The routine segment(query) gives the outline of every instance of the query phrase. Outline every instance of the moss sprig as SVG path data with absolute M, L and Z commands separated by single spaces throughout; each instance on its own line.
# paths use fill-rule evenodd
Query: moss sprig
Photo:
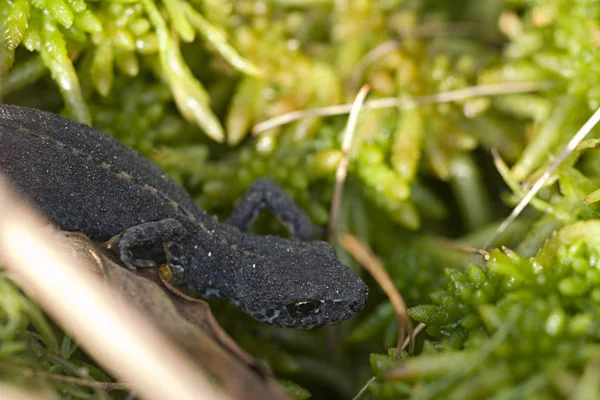
M 472 263 L 465 272 L 446 268 L 447 288 L 431 294 L 432 304 L 419 305 L 408 310 L 411 317 L 428 325 L 427 333 L 434 338 L 425 342 L 422 355 L 396 362 L 387 362 L 384 368 L 372 364 L 373 373 L 381 379 L 371 392 L 377 399 L 394 398 L 390 394 L 405 393 L 399 398 L 408 398 L 418 387 L 426 398 L 454 398 L 473 399 L 490 395 L 502 386 L 506 396 L 532 396 L 533 391 L 539 391 L 535 398 L 561 398 L 556 395 L 565 390 L 566 381 L 556 377 L 570 376 L 575 379 L 583 379 L 587 367 L 598 355 L 600 335 L 596 322 L 600 314 L 595 292 L 600 293 L 600 275 L 597 268 L 599 221 L 591 220 L 568 225 L 551 237 L 534 257 L 525 258 L 506 248 L 492 251 L 485 269 Z
M 431 323 L 419 356 L 405 359 L 393 382 L 386 373 L 395 366 L 394 353 L 371 356 L 371 372 L 367 355 L 393 344 L 398 327 L 387 300 L 373 284 L 366 311 L 336 333 L 332 353 L 325 353 L 325 334 L 277 333 L 244 319 L 230 309 L 218 310 L 222 321 L 244 347 L 270 364 L 278 375 L 307 386 L 316 398 L 336 394 L 345 398 L 374 374 L 378 377 L 369 389 L 373 398 L 423 397 L 470 398 L 496 393 L 497 397 L 559 398 L 592 389 L 597 370 L 596 315 L 593 259 L 597 248 L 590 238 L 557 240 L 557 250 L 539 251 L 552 232 L 597 217 L 600 157 L 592 141 L 572 155 L 533 202 L 527 215 L 510 227 L 505 239 L 514 245 L 515 252 L 496 250 L 487 268 L 467 264 L 471 257 L 445 247 L 442 236 L 470 246 L 482 246 L 506 211 L 545 168 L 597 103 L 597 3 L 589 1 L 511 0 L 466 0 L 457 8 L 455 3 L 412 0 L 334 2 L 330 1 L 165 1 L 0 0 L 0 93 L 11 102 L 30 104 L 32 99 L 63 99 L 66 115 L 99 128 L 153 159 L 188 189 L 200 205 L 223 216 L 255 178 L 274 178 L 320 225 L 328 220 L 334 173 L 339 162 L 345 117 L 310 117 L 252 137 L 249 132 L 254 124 L 290 111 L 335 105 L 350 101 L 362 83 L 371 85 L 370 99 L 428 95 L 480 85 L 525 82 L 544 83 L 536 93 L 470 97 L 457 101 L 362 112 L 350 157 L 349 172 L 340 217 L 340 229 L 351 232 L 372 247 L 411 306 L 414 318 Z M 507 166 L 501 173 L 511 189 L 506 191 L 489 155 L 495 147 Z M 9 343 L 27 343 L 29 333 L 20 329 Z M 340 250 L 340 258 L 359 272 L 358 265 Z M 85 398 L 93 393 L 70 389 L 69 396 Z M 257 230 L 272 232 L 282 228 L 263 223 Z M 70 361 L 88 362 L 76 351 Z M 52 111 L 61 112 L 61 106 L 47 101 Z

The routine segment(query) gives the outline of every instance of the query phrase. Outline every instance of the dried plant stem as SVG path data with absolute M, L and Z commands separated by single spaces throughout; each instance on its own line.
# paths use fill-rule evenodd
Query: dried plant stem
M 592 115 L 583 125 L 567 144 L 551 165 L 535 183 L 509 215 L 501 224 L 486 244 L 485 248 L 487 248 L 496 241 L 497 237 L 507 228 L 510 223 L 515 220 L 530 202 L 537 194 L 551 176 L 562 163 L 577 147 L 580 143 L 600 121 L 600 107 Z
M 423 323 L 419 323 L 415 329 L 413 331 L 411 336 L 406 338 L 403 343 L 401 349 L 402 350 L 404 350 L 409 344 L 414 343 L 415 338 L 421 331 L 425 329 L 427 325 Z
M 368 247 L 353 235 L 344 232 L 340 237 L 340 242 L 343 248 L 357 260 L 373 277 L 378 283 L 388 297 L 394 309 L 399 325 L 399 332 L 397 345 L 397 349 L 401 349 L 406 337 L 409 339 L 409 352 L 412 354 L 414 350 L 413 345 L 413 329 L 411 320 L 408 315 L 406 305 L 402 297 L 393 283 L 389 275 L 381 263 Z M 402 352 L 398 351 L 396 357 Z
M 370 385 L 374 382 L 375 382 L 376 378 L 374 375 L 373 377 L 369 379 L 361 389 L 352 400 L 358 400 L 363 398 Z
M 358 118 L 359 113 L 370 88 L 370 85 L 364 85 L 358 93 L 353 104 L 348 120 L 345 131 L 341 150 L 342 156 L 340 161 L 336 170 L 334 193 L 332 199 L 328 231 L 328 241 L 333 244 L 335 240 L 337 221 L 342 197 L 343 187 L 347 173 L 347 169 L 349 160 L 349 155 Z
M 508 94 L 534 92 L 548 86 L 549 82 L 545 81 L 538 81 L 536 82 L 516 82 L 473 86 L 456 90 L 429 95 L 410 97 L 395 97 L 376 99 L 365 102 L 362 109 L 367 110 L 398 107 L 405 107 L 413 105 L 443 103 L 464 100 L 474 97 L 503 95 Z M 252 128 L 252 133 L 256 135 L 282 125 L 288 124 L 304 118 L 330 116 L 346 114 L 350 112 L 352 108 L 353 104 L 342 104 L 338 105 L 294 111 L 280 115 L 257 124 Z
M 411 337 L 407 337 L 403 343 L 402 350 L 403 350 L 412 342 L 414 342 L 414 338 L 427 326 L 423 323 L 419 323 L 413 332 Z M 359 400 L 363 398 L 367 391 L 369 386 L 377 379 L 374 375 L 373 377 L 369 379 L 352 400 Z
M 485 260 L 489 260 L 489 252 L 483 249 L 476 248 L 471 246 L 455 243 L 448 239 L 442 239 L 443 245 L 455 251 L 463 253 L 472 254 L 476 254 L 482 256 Z
M 397 49 L 401 48 L 401 43 L 396 40 L 389 40 L 380 44 L 368 52 L 360 61 L 355 68 L 349 81 L 349 87 L 354 88 L 358 87 L 358 85 L 366 68 L 378 59 L 388 54 Z
M 57 382 L 72 384 L 91 388 L 107 390 L 107 391 L 120 389 L 127 390 L 127 385 L 117 382 L 102 382 L 83 378 L 61 375 L 40 370 L 37 370 L 30 368 L 11 365 L 0 365 L 0 371 L 14 373 L 18 373 L 24 376 L 33 376 L 40 377 Z
M 402 43 L 404 39 L 413 38 L 426 38 L 438 35 L 466 36 L 471 37 L 476 35 L 480 37 L 489 33 L 483 24 L 474 23 L 466 22 L 434 23 L 424 24 L 400 30 L 400 38 L 386 41 L 378 45 L 365 54 L 362 59 L 358 62 L 349 80 L 349 87 L 353 88 L 357 87 L 363 74 L 367 67 L 382 57 L 402 47 Z M 493 37 L 483 38 L 489 41 L 501 43 L 503 39 L 497 35 L 493 35 Z

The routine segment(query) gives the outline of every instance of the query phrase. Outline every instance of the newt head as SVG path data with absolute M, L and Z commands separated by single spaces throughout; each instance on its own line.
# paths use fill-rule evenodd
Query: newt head
M 335 252 L 329 244 L 324 242 L 305 242 L 286 239 L 275 236 L 257 236 L 249 235 L 249 247 L 253 247 L 252 255 L 246 258 L 234 273 L 235 288 L 230 300 L 248 314 L 261 322 L 278 326 L 310 329 L 335 324 L 351 317 L 362 309 L 367 298 L 368 289 L 361 279 L 351 270 L 337 259 Z M 261 252 L 256 251 L 260 247 Z

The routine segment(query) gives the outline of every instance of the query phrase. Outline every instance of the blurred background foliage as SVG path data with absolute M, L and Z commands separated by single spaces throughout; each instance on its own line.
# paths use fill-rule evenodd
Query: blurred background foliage
M 307 388 L 315 398 L 352 398 L 368 380 L 369 385 L 358 397 L 377 399 L 408 398 L 581 399 L 600 398 L 600 277 L 597 190 L 600 185 L 600 158 L 595 132 L 564 163 L 525 213 L 498 239 L 487 263 L 446 245 L 446 237 L 463 246 L 483 247 L 508 211 L 600 103 L 600 2 L 589 0 L 257 0 L 99 0 L 0 0 L 0 101 L 60 112 L 112 135 L 151 158 L 188 189 L 201 206 L 223 217 L 254 179 L 265 176 L 274 179 L 320 224 L 327 223 L 346 116 L 308 117 L 252 136 L 253 125 L 290 111 L 351 102 L 362 84 L 371 84 L 369 99 L 430 95 L 490 84 L 488 95 L 466 96 L 459 100 L 362 111 L 355 136 L 337 229 L 352 233 L 374 250 L 409 306 L 412 319 L 429 325 L 417 338 L 415 357 L 402 352 L 396 361 L 395 343 L 398 329 L 394 311 L 381 290 L 340 247 L 340 258 L 365 278 L 372 288 L 366 310 L 349 322 L 317 332 L 278 329 L 255 323 L 224 303 L 212 304 L 221 323 L 245 349 L 267 364 L 277 376 Z M 24 368 L 79 377 L 84 366 L 87 375 L 102 381 L 107 377 L 4 276 L 0 276 L 0 367 L 2 379 L 32 383 L 71 398 L 118 398 L 124 394 L 85 388 L 19 373 Z M 534 84 L 528 92 L 494 95 L 496 88 L 521 83 Z M 268 215 L 257 226 L 258 231 L 284 232 Z M 290 385 L 297 397 L 308 396 L 304 389 Z

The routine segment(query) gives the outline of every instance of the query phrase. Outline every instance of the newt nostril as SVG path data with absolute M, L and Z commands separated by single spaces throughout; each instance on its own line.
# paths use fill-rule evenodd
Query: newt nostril
M 363 307 L 364 305 L 364 301 L 360 300 L 354 301 L 356 302 L 351 303 L 349 307 L 352 312 L 356 313 L 360 311 Z

